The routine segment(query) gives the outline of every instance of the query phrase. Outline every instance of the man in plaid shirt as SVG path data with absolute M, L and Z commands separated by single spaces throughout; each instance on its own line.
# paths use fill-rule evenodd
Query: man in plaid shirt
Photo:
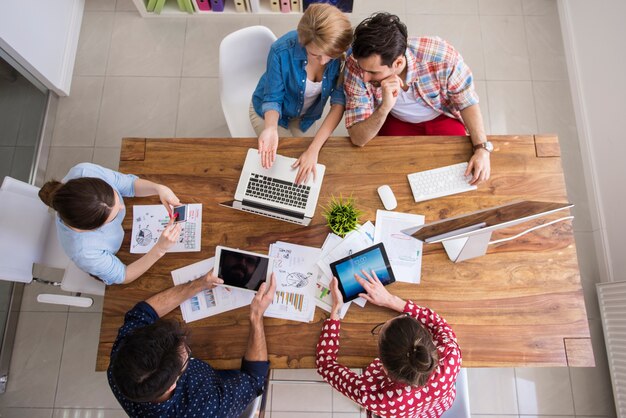
M 451 135 L 469 135 L 475 151 L 469 162 L 466 175 L 474 174 L 470 184 L 478 184 L 488 179 L 490 174 L 490 156 L 493 146 L 486 138 L 477 94 L 474 89 L 472 73 L 460 54 L 448 43 L 437 37 L 408 38 L 406 27 L 397 16 L 382 12 L 373 15 L 359 24 L 355 30 L 351 53 L 346 62 L 344 89 L 346 96 L 345 123 L 352 141 L 355 145 L 363 146 L 376 136 Z

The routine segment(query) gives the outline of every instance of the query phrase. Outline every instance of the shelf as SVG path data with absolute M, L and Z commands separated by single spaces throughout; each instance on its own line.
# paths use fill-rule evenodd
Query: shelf
M 270 5 L 270 0 L 260 0 L 260 10 L 258 13 L 246 12 L 236 12 L 234 4 L 234 0 L 225 0 L 224 12 L 194 13 L 188 13 L 179 9 L 176 0 L 167 0 L 160 14 L 146 11 L 145 3 L 144 0 L 132 0 L 139 13 L 143 17 L 151 18 L 166 17 L 200 17 L 202 18 L 210 16 L 229 15 L 247 15 L 251 14 L 262 15 L 287 15 L 302 14 L 298 11 L 293 11 L 288 13 L 276 12 L 272 11 Z

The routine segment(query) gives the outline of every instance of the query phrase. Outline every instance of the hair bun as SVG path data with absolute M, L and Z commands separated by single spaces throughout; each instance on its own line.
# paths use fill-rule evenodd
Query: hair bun
M 54 209 L 53 205 L 53 201 L 55 196 L 57 192 L 63 185 L 63 183 L 53 180 L 45 183 L 41 188 L 38 193 L 39 198 L 41 199 L 43 203 L 50 207 Z

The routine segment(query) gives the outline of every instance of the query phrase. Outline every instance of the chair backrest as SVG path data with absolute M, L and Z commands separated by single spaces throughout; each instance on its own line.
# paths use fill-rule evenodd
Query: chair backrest
M 41 258 L 52 218 L 48 212 L 48 208 L 40 201 L 26 195 L 7 190 L 0 190 L 0 240 L 0 279 L 25 283 L 30 283 L 33 277 L 32 272 L 33 263 L 37 262 Z
M 467 373 L 465 368 L 461 368 L 456 381 L 456 397 L 451 408 L 444 412 L 441 417 L 444 418 L 471 418 Z
M 256 135 L 249 120 L 249 108 L 253 93 L 260 78 L 266 70 L 267 57 L 272 43 L 276 40 L 276 36 L 265 26 L 253 26 L 239 30 L 228 35 L 221 42 L 219 52 L 219 73 L 220 97 L 223 111 L 230 133 L 232 137 L 255 137 Z

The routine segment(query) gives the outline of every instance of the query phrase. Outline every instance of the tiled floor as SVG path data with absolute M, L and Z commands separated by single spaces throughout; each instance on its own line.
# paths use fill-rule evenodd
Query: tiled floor
M 586 301 L 598 367 L 591 369 L 470 369 L 469 374 L 471 408 L 475 417 L 566 417 L 581 416 L 608 417 L 615 416 L 595 292 L 599 268 L 594 255 L 593 232 L 597 229 L 589 215 L 579 149 L 555 0 L 393 0 L 384 2 L 389 11 L 399 14 L 412 34 L 436 34 L 451 41 L 459 49 L 473 69 L 489 134 L 556 133 L 560 136 L 568 192 L 576 207 L 575 229 Z M 116 169 L 121 137 L 135 135 L 160 137 L 229 136 L 218 100 L 217 49 L 222 36 L 238 28 L 259 23 L 270 27 L 278 36 L 295 27 L 299 16 L 225 16 L 183 19 L 142 19 L 133 11 L 129 0 L 87 0 L 71 95 L 60 100 L 46 178 L 61 178 L 74 163 L 92 161 Z M 37 304 L 33 298 L 42 290 L 35 284 L 26 289 L 7 393 L 0 396 L 0 417 L 116 417 L 124 415 L 109 392 L 103 373 L 93 372 L 102 304 L 99 300 L 90 310 L 60 308 Z M 288 384 L 283 382 L 272 385 L 269 406 L 272 418 L 337 417 L 351 418 L 364 416 L 358 408 L 323 384 Z M 380 6 L 379 0 L 356 0 L 352 22 L 357 23 Z M 318 379 L 313 371 L 276 371 L 274 379 Z M 344 135 L 346 130 L 340 127 L 335 134 Z

